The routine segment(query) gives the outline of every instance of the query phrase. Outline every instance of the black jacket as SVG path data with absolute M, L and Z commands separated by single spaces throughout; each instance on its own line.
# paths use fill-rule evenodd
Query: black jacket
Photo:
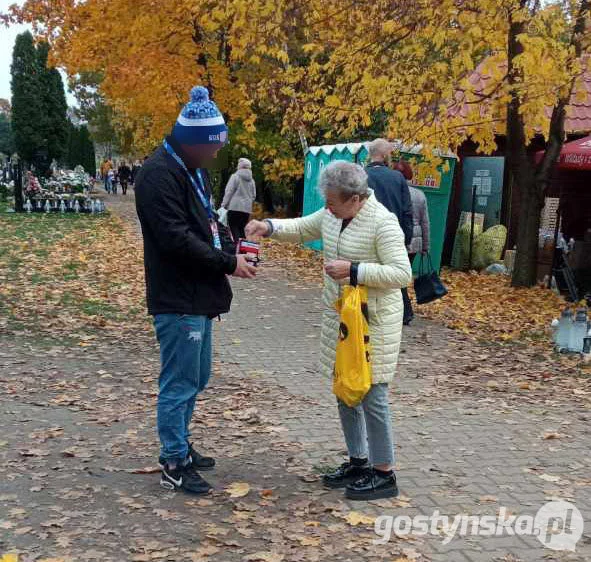
M 405 245 L 409 245 L 412 239 L 413 231 L 413 218 L 412 207 L 409 188 L 405 178 L 399 171 L 393 170 L 384 164 L 378 163 L 371 163 L 365 168 L 368 175 L 368 184 L 370 188 L 374 190 L 375 195 L 379 202 L 383 204 L 388 210 L 396 215 L 399 221 L 400 225 L 405 237 Z
M 124 180 L 128 180 L 131 176 L 131 169 L 128 165 L 123 165 L 118 168 L 119 179 Z
M 229 311 L 233 293 L 226 275 L 233 273 L 236 267 L 236 257 L 215 248 L 207 214 L 186 173 L 161 145 L 146 161 L 137 175 L 135 185 L 136 206 L 144 237 L 144 258 L 146 278 L 148 311 L 151 315 L 170 313 L 207 316 L 211 318 Z M 182 159 L 180 147 L 169 137 L 168 141 Z

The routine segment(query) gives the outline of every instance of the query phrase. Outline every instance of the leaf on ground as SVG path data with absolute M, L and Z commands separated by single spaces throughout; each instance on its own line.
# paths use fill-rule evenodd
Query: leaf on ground
M 258 552 L 251 554 L 247 555 L 242 559 L 246 562 L 282 562 L 285 556 L 283 554 L 275 552 Z
M 369 516 L 356 511 L 350 511 L 344 518 L 350 525 L 355 526 L 361 524 L 366 525 L 375 524 L 375 517 Z
M 302 546 L 318 546 L 320 545 L 322 541 L 320 537 L 304 536 L 298 538 L 298 540 Z
M 491 495 L 480 496 L 479 501 L 481 503 L 491 503 L 498 502 L 498 497 Z
M 238 498 L 246 496 L 250 491 L 250 484 L 243 482 L 234 482 L 227 487 L 225 491 L 228 493 L 231 498 Z
M 545 474 L 540 474 L 539 477 L 544 480 L 550 482 L 558 482 L 562 479 L 558 476 L 547 474 L 543 473 Z
M 133 474 L 153 474 L 158 473 L 162 470 L 159 467 L 155 466 L 150 466 L 141 468 L 134 469 L 130 469 L 127 471 Z
M 563 435 L 557 432 L 551 431 L 549 432 L 544 432 L 543 437 L 544 440 L 554 439 L 558 439 L 563 437 Z
M 190 554 L 191 560 L 195 562 L 201 562 L 204 557 L 208 557 L 213 555 L 219 552 L 220 548 L 212 544 L 204 544 L 197 549 L 195 553 Z

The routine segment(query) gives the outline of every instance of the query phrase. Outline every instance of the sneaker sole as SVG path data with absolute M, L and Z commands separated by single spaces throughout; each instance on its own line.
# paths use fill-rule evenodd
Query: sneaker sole
M 206 495 L 210 493 L 213 489 L 213 487 L 208 488 L 207 490 L 199 491 L 188 490 L 185 488 L 180 488 L 176 486 L 170 482 L 160 479 L 160 486 L 168 491 L 179 491 L 193 495 Z
M 214 465 L 210 467 L 200 467 L 198 466 L 196 467 L 198 471 L 211 471 L 215 469 L 215 465 Z M 163 470 L 165 466 L 160 463 L 158 463 L 158 466 L 160 470 Z
M 347 489 L 345 492 L 345 498 L 356 501 L 368 501 L 391 498 L 399 497 L 399 492 L 398 488 L 388 488 L 376 491 L 375 491 L 370 494 L 366 493 L 352 491 Z

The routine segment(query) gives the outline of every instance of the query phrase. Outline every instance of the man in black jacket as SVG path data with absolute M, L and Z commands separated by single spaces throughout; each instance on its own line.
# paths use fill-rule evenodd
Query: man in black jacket
M 393 150 L 392 144 L 384 139 L 376 139 L 370 143 L 368 148 L 370 162 L 366 169 L 368 176 L 368 185 L 374 192 L 376 197 L 388 210 L 396 215 L 405 237 L 405 244 L 409 246 L 413 233 L 413 220 L 412 207 L 409 188 L 405 178 L 398 170 L 392 170 L 389 166 L 391 154 Z
M 199 454 L 189 441 L 189 428 L 197 396 L 206 386 L 210 377 L 212 357 L 212 319 L 230 310 L 232 293 L 227 275 L 253 279 L 256 269 L 242 256 L 224 252 L 211 199 L 211 193 L 203 163 L 216 156 L 227 140 L 227 129 L 222 115 L 204 87 L 195 87 L 191 92 L 191 100 L 182 110 L 170 136 L 146 161 L 137 175 L 135 190 L 137 210 L 143 233 L 148 312 L 153 316 L 161 357 L 157 419 L 161 448 L 161 485 L 167 489 L 206 494 L 211 487 L 196 470 L 214 469 L 215 459 Z

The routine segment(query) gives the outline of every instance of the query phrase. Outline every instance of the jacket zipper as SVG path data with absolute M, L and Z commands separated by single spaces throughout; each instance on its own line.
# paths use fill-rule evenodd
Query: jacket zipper
M 341 221 L 340 231 L 337 240 L 337 253 L 336 260 L 340 259 L 340 251 L 339 253 L 340 240 L 343 232 L 342 223 Z M 342 288 L 343 286 L 337 283 L 338 291 L 338 298 L 341 298 L 342 294 Z

